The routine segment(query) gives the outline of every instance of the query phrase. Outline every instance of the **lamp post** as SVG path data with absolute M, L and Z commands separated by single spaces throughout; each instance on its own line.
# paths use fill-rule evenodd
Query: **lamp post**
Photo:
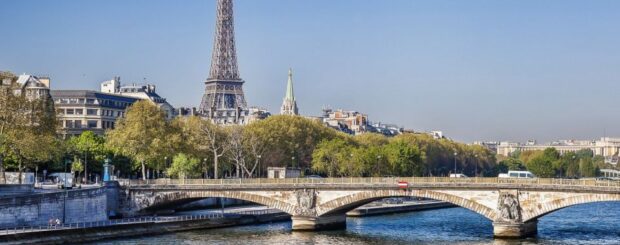
M 379 155 L 377 157 L 377 162 L 376 166 L 378 167 L 380 163 L 380 161 L 382 157 L 383 156 Z
M 63 185 L 64 190 L 63 201 L 63 222 L 61 223 L 65 224 L 66 218 L 66 199 L 68 194 L 67 189 L 67 165 L 71 163 L 71 160 L 68 158 L 66 158 L 64 164 L 64 174 L 63 172 L 64 180 L 64 187 Z
M 203 161 L 204 166 L 205 170 L 205 178 L 208 179 L 209 179 L 208 171 L 207 162 L 207 158 L 204 158 Z
M 479 162 L 478 160 L 478 156 L 476 153 L 475 158 L 475 177 L 478 177 L 478 166 Z
M 257 156 L 258 160 L 258 172 L 257 177 L 260 178 L 261 178 L 261 161 L 262 155 L 259 155 Z
M 292 161 L 292 167 L 295 167 L 295 156 L 293 156 L 291 157 Z
M 457 153 L 458 152 L 454 152 L 454 175 L 456 178 L 457 168 L 456 161 Z

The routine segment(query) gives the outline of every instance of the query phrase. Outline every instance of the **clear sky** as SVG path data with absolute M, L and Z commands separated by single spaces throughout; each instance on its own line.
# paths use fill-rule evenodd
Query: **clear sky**
M 522 0 L 517 1 L 475 0 L 463 1 L 359 0 L 236 0 L 235 5 L 236 35 L 240 70 L 249 104 L 264 107 L 277 114 L 285 92 L 288 67 L 293 67 L 296 95 L 301 114 L 319 115 L 323 106 L 361 111 L 369 115 L 370 120 L 397 124 L 416 130 L 442 130 L 448 136 L 461 141 L 488 140 L 518 140 L 537 139 L 541 141 L 572 138 L 585 139 L 620 135 L 620 1 Z M 157 85 L 158 92 L 176 106 L 199 106 L 209 68 L 215 17 L 215 0 L 53 0 L 1 0 L 0 8 L 0 70 L 51 76 L 53 89 L 98 89 L 99 82 L 120 75 L 123 82 L 142 82 L 144 78 Z

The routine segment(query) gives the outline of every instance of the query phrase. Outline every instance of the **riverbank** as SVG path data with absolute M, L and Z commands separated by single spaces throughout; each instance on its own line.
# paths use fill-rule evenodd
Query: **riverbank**
M 398 204 L 383 204 L 379 206 L 363 206 L 350 211 L 345 214 L 349 217 L 360 217 L 369 216 L 390 214 L 408 212 L 428 210 L 446 208 L 457 207 L 457 205 L 445 202 L 439 201 L 408 201 Z
M 279 212 L 263 212 L 252 214 L 227 214 L 223 216 L 216 217 L 212 216 L 187 216 L 134 219 L 135 221 L 122 222 L 118 223 L 94 222 L 93 224 L 83 223 L 82 227 L 76 226 L 54 228 L 44 227 L 38 229 L 6 231 L 9 234 L 3 234 L 0 230 L 0 243 L 13 245 L 24 244 L 66 244 L 81 243 L 149 235 L 157 235 L 169 233 L 202 229 L 222 228 L 226 227 L 257 224 L 286 221 L 290 220 L 290 215 Z
M 53 244 L 93 242 L 151 235 L 159 235 L 169 233 L 205 229 L 211 229 L 237 226 L 289 221 L 290 215 L 281 211 L 261 206 L 248 206 L 242 207 L 227 208 L 225 216 L 221 214 L 220 210 L 208 210 L 184 212 L 179 213 L 175 216 L 145 217 L 132 219 L 72 224 L 67 224 L 61 227 L 51 227 L 43 226 L 9 230 L 0 230 L 0 243 L 7 244 Z M 382 204 L 378 206 L 363 206 L 347 213 L 348 217 L 358 217 L 427 210 L 453 207 L 456 205 L 438 201 L 409 201 L 399 204 Z

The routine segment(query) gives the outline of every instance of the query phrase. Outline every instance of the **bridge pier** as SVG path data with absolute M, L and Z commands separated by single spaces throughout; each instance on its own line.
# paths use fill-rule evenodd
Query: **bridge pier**
M 533 220 L 525 222 L 520 223 L 498 222 L 493 222 L 494 232 L 494 237 L 499 238 L 521 238 L 535 236 L 537 233 L 537 226 L 538 220 Z
M 337 214 L 339 215 L 322 216 L 318 217 L 298 216 L 292 216 L 292 230 L 297 231 L 308 231 L 325 230 L 329 230 L 346 229 L 346 214 Z

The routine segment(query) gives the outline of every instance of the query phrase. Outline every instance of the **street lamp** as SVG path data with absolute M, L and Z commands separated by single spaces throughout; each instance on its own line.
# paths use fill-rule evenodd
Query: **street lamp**
M 256 177 L 261 178 L 261 161 L 262 155 L 259 155 L 257 156 L 258 160 L 258 173 L 257 175 L 259 175 Z
M 479 164 L 478 160 L 478 156 L 476 153 L 475 158 L 475 177 L 478 177 L 478 162 Z
M 63 197 L 63 222 L 61 223 L 65 224 L 66 218 L 66 199 L 68 194 L 67 190 L 67 165 L 70 164 L 71 164 L 71 160 L 68 158 L 66 158 L 64 164 L 64 174 L 63 172 L 64 180 L 64 193 L 65 195 Z
M 456 176 L 457 171 L 457 167 L 456 162 L 457 152 L 454 152 L 454 176 Z
M 205 178 L 208 179 L 209 179 L 208 171 L 207 162 L 207 158 L 204 158 L 203 160 L 205 171 Z
M 292 161 L 292 167 L 295 167 L 295 156 L 291 157 Z

